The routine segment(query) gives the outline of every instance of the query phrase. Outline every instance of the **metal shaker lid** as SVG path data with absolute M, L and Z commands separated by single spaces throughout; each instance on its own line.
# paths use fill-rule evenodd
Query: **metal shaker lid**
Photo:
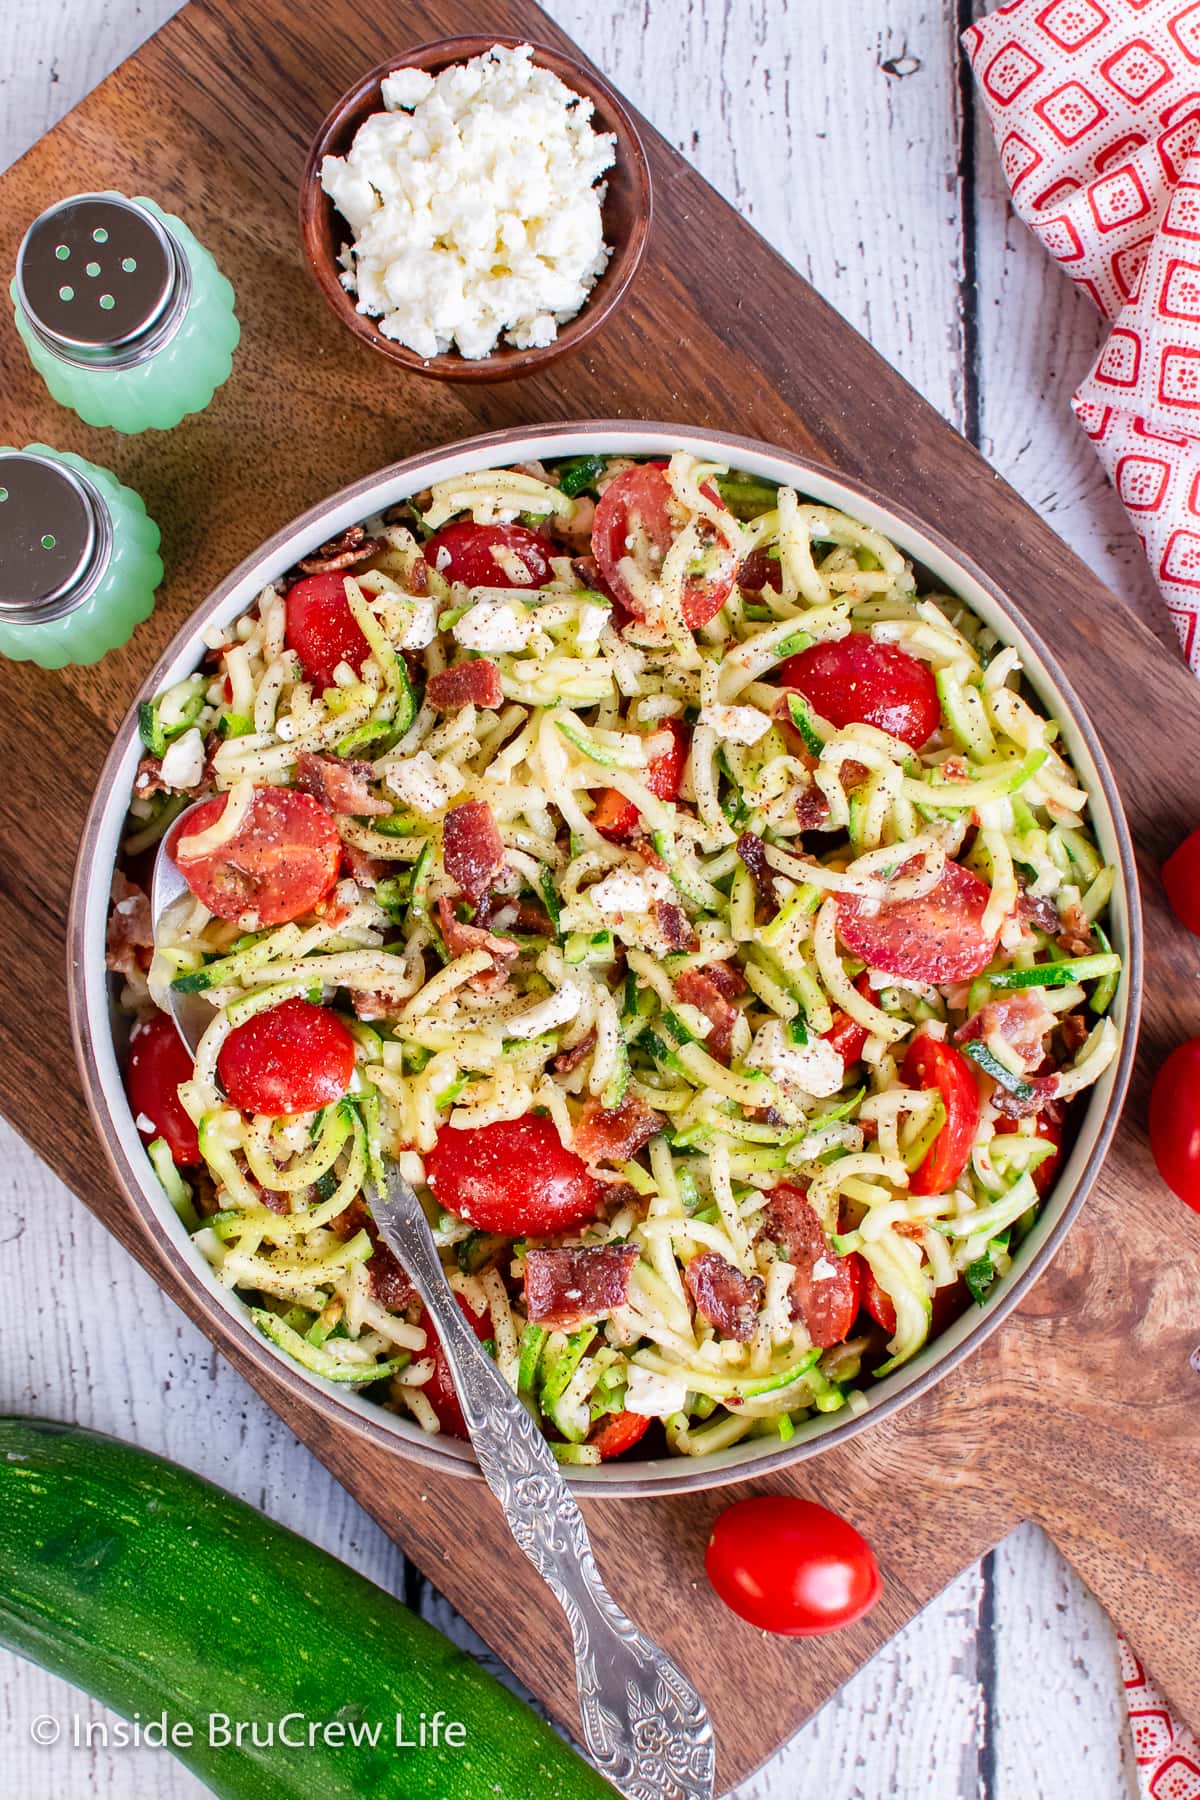
M 154 214 L 134 201 L 103 194 L 85 194 L 59 202 L 34 220 L 21 244 L 16 271 L 18 299 L 25 317 L 38 340 L 64 360 L 85 367 L 120 368 L 146 359 L 162 347 L 184 317 L 190 292 L 190 269 L 174 238 Z
M 45 623 L 74 609 L 93 591 L 108 564 L 112 545 L 111 517 L 102 496 L 87 478 L 55 460 L 34 453 L 13 451 L 0 454 L 0 619 L 13 623 Z

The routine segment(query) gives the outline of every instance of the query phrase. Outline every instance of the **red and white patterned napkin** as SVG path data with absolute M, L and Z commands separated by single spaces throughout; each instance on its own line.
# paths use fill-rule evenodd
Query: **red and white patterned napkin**
M 965 31 L 964 44 L 990 119 L 1016 210 L 1053 256 L 1113 322 L 1111 333 L 1072 403 L 1140 537 L 1193 672 L 1200 676 L 1200 0 L 1011 0 Z M 1122 1668 L 1139 1782 L 1146 1800 L 1200 1800 L 1200 1739 L 1174 1719 L 1125 1640 L 1121 1639 Z
M 968 29 L 963 38 L 998 145 L 1016 209 L 1050 253 L 1114 323 L 1107 342 L 1074 398 L 1074 407 L 1141 539 L 1192 670 L 1200 676 L 1200 0 L 1011 0 Z

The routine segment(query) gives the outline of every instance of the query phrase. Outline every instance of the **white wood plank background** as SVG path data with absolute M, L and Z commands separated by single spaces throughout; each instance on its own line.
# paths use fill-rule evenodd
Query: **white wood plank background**
M 1099 342 L 1100 322 L 1009 214 L 1003 182 L 956 46 L 960 28 L 985 7 L 970 0 L 689 0 L 550 0 L 549 9 L 710 180 L 958 427 L 966 432 L 1112 586 L 1169 638 L 1135 539 L 1066 407 Z M 1045 1539 L 1029 1526 L 953 1585 L 741 1791 L 740 1800 L 1126 1800 L 1133 1790 L 1110 1622 Z M 7 1291 L 46 1291 L 54 1305 L 11 1311 L 0 1339 L 0 1408 L 78 1419 L 179 1459 L 313 1538 L 483 1651 L 384 1537 L 11 1131 L 0 1125 L 0 1268 Z M 5 166 L 176 9 L 177 0 L 4 0 L 0 7 L 0 166 Z M 182 1800 L 203 1790 L 164 1753 L 40 1749 L 29 1741 L 35 1715 L 104 1712 L 43 1672 L 0 1652 L 0 1791 L 21 1800 Z

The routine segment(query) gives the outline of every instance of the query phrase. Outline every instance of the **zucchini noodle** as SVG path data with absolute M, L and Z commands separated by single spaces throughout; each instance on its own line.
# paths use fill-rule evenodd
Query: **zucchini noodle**
M 419 1304 L 375 1228 L 370 1203 L 390 1157 L 418 1190 L 451 1282 L 500 1368 L 567 1462 L 597 1462 L 652 1428 L 649 1449 L 694 1457 L 869 1405 L 864 1389 L 928 1344 L 936 1290 L 961 1288 L 982 1305 L 1004 1282 L 1055 1173 L 1066 1107 L 1099 1079 L 1119 1050 L 1111 1012 L 1123 972 L 1105 929 L 1116 878 L 1095 846 L 1084 788 L 1019 663 L 954 596 L 918 591 L 912 566 L 881 534 L 792 490 L 677 452 L 653 467 L 605 456 L 464 473 L 363 527 L 359 561 L 344 566 L 343 660 L 321 668 L 295 617 L 296 569 L 211 642 L 205 668 L 140 710 L 151 766 L 189 729 L 207 750 L 201 793 L 227 796 L 218 817 L 177 847 L 194 895 L 165 914 L 154 946 L 126 955 L 119 874 L 109 943 L 135 1051 L 174 984 L 213 1008 L 178 1100 L 197 1133 L 199 1163 L 175 1171 L 169 1121 L 138 1115 L 155 1168 L 219 1281 L 246 1299 L 254 1326 L 315 1377 L 356 1385 L 427 1432 L 456 1428 Z M 332 1017 L 345 1062 L 324 1101 L 296 1111 L 230 1073 L 289 1008 Z M 493 1232 L 431 1167 L 450 1142 L 473 1144 L 472 1179 L 492 1180 L 494 1134 L 533 1119 L 550 1135 L 515 1175 L 531 1214 Z M 851 653 L 908 671 L 881 708 L 809 680 L 810 653 L 833 670 Z M 536 1200 L 558 1155 L 595 1196 L 583 1221 L 540 1236 Z M 160 841 L 189 795 L 142 785 L 131 805 L 126 855 Z M 302 887 L 319 842 L 334 842 L 328 885 L 266 927 L 242 894 Z M 256 840 L 254 810 L 263 788 L 305 810 L 307 836 Z M 462 581 L 449 527 L 493 546 L 489 581 Z M 559 1313 L 544 1298 L 548 1250 L 566 1257 Z M 594 513 L 595 567 L 579 562 Z M 590 1270 L 614 1285 L 588 1304 Z

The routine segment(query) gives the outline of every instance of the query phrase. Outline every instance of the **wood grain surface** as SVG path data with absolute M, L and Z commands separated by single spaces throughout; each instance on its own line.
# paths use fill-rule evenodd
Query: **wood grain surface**
M 550 380 L 468 397 L 380 376 L 373 360 L 333 339 L 313 297 L 299 292 L 285 200 L 309 128 L 357 69 L 389 48 L 378 27 L 358 22 L 352 43 L 310 13 L 293 18 L 283 73 L 289 104 L 275 113 L 237 85 L 269 73 L 269 7 L 238 33 L 218 9 L 193 9 L 6 179 L 6 224 L 29 217 L 41 193 L 66 191 L 81 162 L 118 186 L 145 183 L 194 222 L 235 277 L 252 351 L 210 413 L 163 441 L 122 444 L 72 425 L 72 442 L 137 484 L 166 528 L 171 599 L 123 656 L 65 679 L 10 671 L 4 690 L 60 841 L 76 835 L 87 777 L 153 649 L 214 576 L 287 516 L 343 480 L 407 450 L 485 425 L 594 411 L 674 416 L 754 432 L 815 450 L 899 496 L 956 534 L 1016 593 L 1091 694 L 1148 859 L 1175 833 L 1196 748 L 1189 683 L 1031 514 L 759 244 L 739 242 L 736 285 L 719 308 L 694 264 L 696 239 L 742 228 L 655 145 L 661 217 L 648 271 L 625 314 L 591 353 Z M 1195 1264 L 1158 1272 L 1138 1244 L 1150 1235 L 1157 1200 L 1136 1127 L 1067 1249 L 1020 1319 L 932 1402 L 810 1470 L 804 1490 L 834 1498 L 852 1493 L 890 1567 L 889 1609 L 875 1624 L 890 1627 L 1024 1512 L 1045 1519 L 1131 1628 L 1178 1702 L 1194 1706 L 1195 1599 L 1170 1577 L 1197 1562 L 1170 1449 L 1195 1457 L 1187 1411 L 1185 1290 Z M 12 795 L 1 815 L 7 859 L 0 931 L 22 954 L 5 959 L 5 1108 L 77 1187 L 95 1180 L 61 1054 L 60 992 L 30 1021 L 20 974 L 31 945 L 53 958 L 67 873 L 17 841 L 26 823 Z M 874 1626 L 812 1656 L 736 1636 L 699 1591 L 690 1617 L 659 1622 L 649 1586 L 641 1613 L 699 1672 L 729 1663 L 724 1699 L 707 1679 L 732 1774 L 748 1766 L 878 1639 Z M 716 1502 L 591 1511 L 607 1566 L 690 1564 Z M 1188 959 L 1158 913 L 1149 922 L 1157 976 L 1149 1021 L 1152 1043 L 1181 1030 Z M 64 684 L 72 694 L 79 786 L 66 792 L 54 743 L 37 744 L 40 719 L 61 706 Z M 204 161 L 262 115 L 272 132 L 231 163 L 223 214 L 211 210 Z M 433 1525 L 405 1520 L 418 1556 L 459 1603 L 472 1597 Z M 49 409 L 27 369 L 13 363 L 8 390 L 30 436 L 46 432 Z M 482 9 L 437 4 L 407 10 L 412 36 L 469 28 Z M 1183 720 L 1184 756 L 1160 768 L 1149 707 Z M 172 95 L 171 143 L 185 154 L 167 176 L 157 135 L 161 94 Z M 490 7 L 488 24 L 541 34 L 530 8 Z M 730 1675 L 752 1653 L 764 1670 L 767 1706 Z M 521 1668 L 560 1703 L 552 1648 Z M 501 1608 L 484 1627 L 516 1659 Z M 672 347 L 686 332 L 695 354 L 681 370 Z M 307 413 L 323 426 L 297 440 L 290 427 Z M 362 1465 L 349 1473 L 360 1492 L 373 1475 Z M 337 1467 L 336 1445 L 316 1447 Z

